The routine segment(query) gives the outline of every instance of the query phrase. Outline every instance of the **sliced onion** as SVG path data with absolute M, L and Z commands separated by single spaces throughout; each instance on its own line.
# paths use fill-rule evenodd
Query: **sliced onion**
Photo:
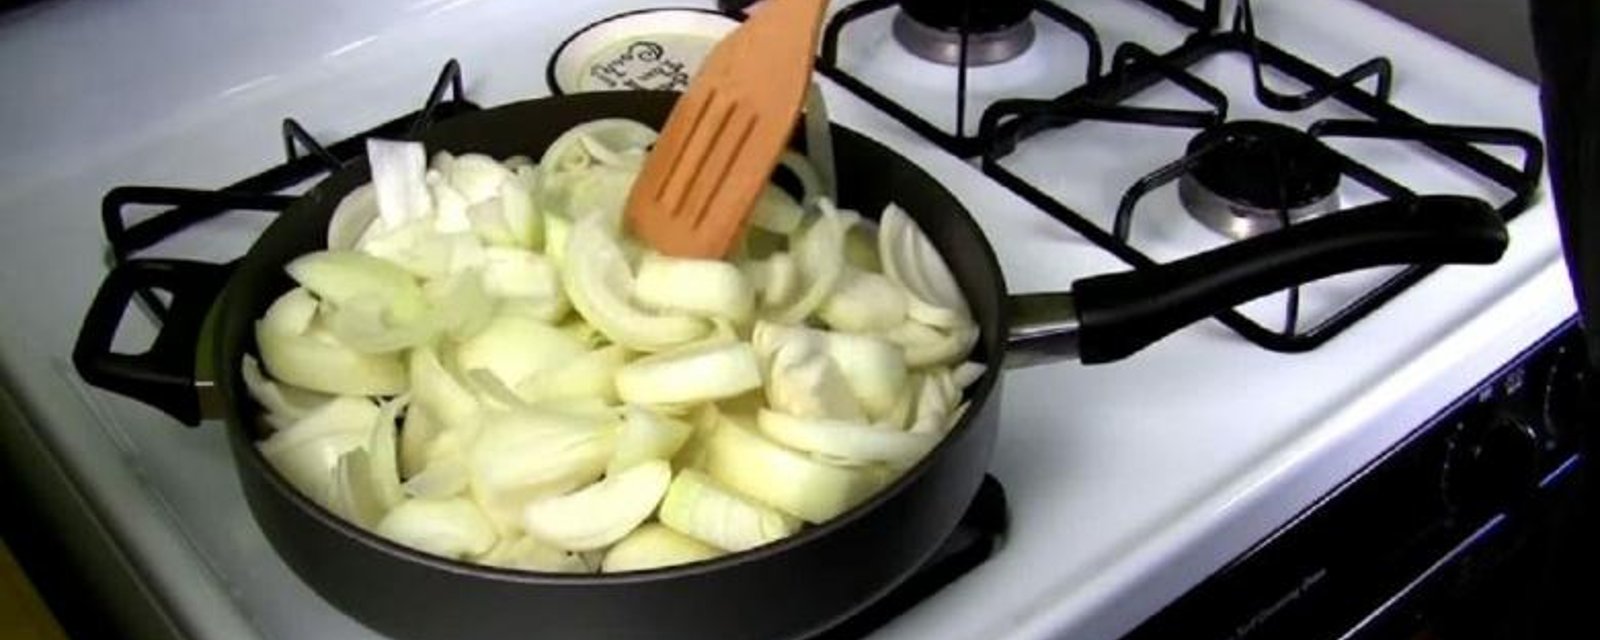
M 985 364 L 969 361 L 960 364 L 951 373 L 952 379 L 957 387 L 961 389 L 965 389 L 980 379 L 987 370 Z
M 354 396 L 337 396 L 262 442 L 258 444 L 264 454 L 274 454 L 319 437 L 340 432 L 356 432 L 364 438 L 369 433 L 374 422 L 380 414 L 379 408 L 366 398 Z
M 791 150 L 786 150 L 779 155 L 779 165 L 793 174 L 800 183 L 802 192 L 801 197 L 801 206 L 806 207 L 813 206 L 818 199 L 825 195 L 821 178 L 815 166 L 805 156 Z
M 503 539 L 487 553 L 477 559 L 479 563 L 506 568 L 555 573 L 589 573 L 591 569 L 581 556 L 554 547 L 527 536 L 520 536 L 513 538 Z
M 355 249 L 358 241 L 379 216 L 376 191 L 372 183 L 366 183 L 354 189 L 341 199 L 331 215 L 327 232 L 327 248 L 332 249 Z
M 404 393 L 408 385 L 405 365 L 396 354 L 365 354 L 338 344 L 330 338 L 324 340 L 315 334 L 297 335 L 274 331 L 263 322 L 257 322 L 256 335 L 262 361 L 267 371 L 279 380 L 311 390 L 330 394 L 384 396 Z
M 496 307 L 496 301 L 485 288 L 479 272 L 467 271 L 446 276 L 429 281 L 423 287 L 424 295 L 430 306 L 430 312 L 426 320 L 426 325 L 456 338 L 464 338 L 475 334 L 488 324 Z
M 419 498 L 438 499 L 453 497 L 467 490 L 470 483 L 470 471 L 462 456 L 452 456 L 435 460 L 420 472 L 414 475 L 401 485 L 405 495 Z
M 626 257 L 608 229 L 615 221 L 608 222 L 603 216 L 593 216 L 580 221 L 574 226 L 568 239 L 567 262 L 563 270 L 563 280 L 569 299 L 584 318 L 599 329 L 614 342 L 639 351 L 658 351 L 698 339 L 709 331 L 711 325 L 703 320 L 683 315 L 655 314 L 635 306 L 628 297 L 634 286 Z
M 916 223 L 898 206 L 891 204 L 886 207 L 880 220 L 879 251 L 885 274 L 906 289 L 911 298 L 911 307 L 928 315 L 920 320 L 948 328 L 970 323 L 971 314 L 958 283 L 936 248 Z
M 505 217 L 503 201 L 497 196 L 467 206 L 466 214 L 474 233 L 486 246 L 516 246 L 517 242 Z
M 486 327 L 460 344 L 456 351 L 456 361 L 462 370 L 483 369 L 492 372 L 505 385 L 515 385 L 528 377 L 559 366 L 587 353 L 585 346 L 567 333 L 532 318 L 516 314 L 499 314 L 492 319 Z
M 531 501 L 523 511 L 523 525 L 529 536 L 563 549 L 578 551 L 601 549 L 621 539 L 654 513 L 672 479 L 672 471 L 664 460 L 649 460 L 632 466 L 571 494 Z
M 680 258 L 651 253 L 645 256 L 639 266 L 633 290 L 634 298 L 654 309 L 679 312 L 705 317 L 720 318 L 739 323 L 749 321 L 754 309 L 754 290 L 737 266 L 721 260 L 712 260 Z
M 974 325 L 967 325 L 945 331 L 917 322 L 908 322 L 882 335 L 885 339 L 900 346 L 903 350 L 906 363 L 909 367 L 948 366 L 958 362 L 969 353 L 979 337 L 979 329 Z
M 333 472 L 333 481 L 326 506 L 341 517 L 364 528 L 372 528 L 388 510 L 378 489 L 373 483 L 372 460 L 368 449 L 356 448 L 340 456 Z
M 400 396 L 384 403 L 374 423 L 367 447 L 370 458 L 370 478 L 375 497 L 384 512 L 393 507 L 404 498 L 399 469 L 397 423 L 399 415 L 409 403 L 409 396 Z
M 798 293 L 800 285 L 799 269 L 791 255 L 780 251 L 762 260 L 748 261 L 742 264 L 741 268 L 752 287 L 758 292 L 760 306 L 764 309 L 777 308 L 787 303 Z
M 320 504 L 328 505 L 333 491 L 334 473 L 341 456 L 366 444 L 371 427 L 379 413 L 378 408 L 364 398 L 345 396 L 335 398 L 257 445 L 264 457 L 297 489 Z
M 670 460 L 688 439 L 694 430 L 693 426 L 678 420 L 661 416 L 643 407 L 631 406 L 626 409 L 622 424 L 619 430 L 613 455 L 607 466 L 607 474 L 612 475 L 640 463 L 651 460 Z
M 409 355 L 409 368 L 413 408 L 427 411 L 443 425 L 442 431 L 456 431 L 469 438 L 477 433 L 484 410 L 475 395 L 443 365 L 434 349 L 424 347 L 412 350 Z
M 890 330 L 904 323 L 907 316 L 908 299 L 903 289 L 885 276 L 852 268 L 847 270 L 838 287 L 819 310 L 820 317 L 832 328 L 840 331 L 862 333 L 875 333 Z
M 828 355 L 824 341 L 806 335 L 806 339 L 790 340 L 778 345 L 770 359 L 765 395 L 769 405 L 797 415 L 822 418 L 859 419 L 865 414 L 836 363 Z
M 499 414 L 487 421 L 471 449 L 468 464 L 472 473 L 471 492 L 502 531 L 520 529 L 523 507 L 531 500 L 560 494 L 588 484 L 599 478 L 611 456 L 615 433 L 614 425 L 593 422 L 562 413 L 533 411 L 518 411 Z
M 549 323 L 559 322 L 566 315 L 569 308 L 559 275 L 553 263 L 543 256 L 527 250 L 509 248 L 493 247 L 486 250 L 486 263 L 482 275 L 483 285 L 490 295 L 511 302 L 517 311 Z
M 569 219 L 563 216 L 546 214 L 541 217 L 544 223 L 545 254 L 559 269 L 564 269 L 566 262 L 565 258 L 572 229 L 574 223 Z
M 883 262 L 878 252 L 877 243 L 878 227 L 870 222 L 864 221 L 851 229 L 846 238 L 844 252 L 847 265 L 859 270 L 871 273 L 881 273 L 883 269 Z
M 392 229 L 408 221 L 429 217 L 432 207 L 424 176 L 426 168 L 426 154 L 422 143 L 394 141 L 368 138 L 366 147 L 378 209 L 383 228 Z
M 421 288 L 410 274 L 389 261 L 355 251 L 334 251 L 330 250 L 305 254 L 288 263 L 285 269 L 294 280 L 322 300 L 341 306 L 360 300 L 378 301 L 386 315 L 384 319 L 399 323 L 414 321 L 420 318 L 426 307 Z
M 427 220 L 410 222 L 395 229 L 363 239 L 358 246 L 362 252 L 387 260 L 417 277 L 434 278 L 465 271 L 480 266 L 484 262 L 483 244 L 474 233 L 466 232 L 443 233 L 434 229 Z
M 407 410 L 400 432 L 399 454 L 402 476 L 409 478 L 419 474 L 433 462 L 428 455 L 433 442 L 445 429 L 443 422 L 433 414 L 431 410 L 414 403 Z
M 745 428 L 725 424 L 713 434 L 708 445 L 706 468 L 711 477 L 732 489 L 772 507 L 812 523 L 820 523 L 835 517 L 864 500 L 879 487 L 877 479 L 867 473 L 821 463 L 807 455 L 785 447 Z
M 479 398 L 481 402 L 492 410 L 507 411 L 529 409 L 531 405 L 519 397 L 494 374 L 486 369 L 474 369 L 464 372 L 463 378 Z
M 900 430 L 905 430 L 910 428 L 915 417 L 915 410 L 922 383 L 922 374 L 910 374 L 894 405 L 886 415 L 879 419 L 877 424 Z
M 901 349 L 890 341 L 871 336 L 838 332 L 829 332 L 803 327 L 758 322 L 752 333 L 752 339 L 759 353 L 773 353 L 786 345 L 798 342 L 821 346 L 868 417 L 879 420 L 891 411 L 905 384 L 908 362 Z M 861 413 L 839 412 L 820 414 L 798 405 L 790 404 L 781 406 L 775 403 L 774 407 L 797 415 L 854 419 Z M 769 386 L 769 399 L 774 390 Z
M 467 153 L 455 157 L 447 169 L 440 169 L 453 189 L 462 195 L 469 205 L 484 202 L 498 195 L 501 184 L 511 178 L 511 172 L 498 161 L 486 155 L 478 153 Z
M 721 550 L 678 532 L 662 524 L 653 522 L 644 524 L 619 541 L 608 550 L 602 561 L 601 572 L 611 573 L 642 570 L 690 563 L 710 559 L 725 554 Z
M 703 469 L 707 454 L 710 437 L 716 430 L 729 421 L 717 404 L 708 403 L 701 405 L 689 414 L 687 423 L 694 427 L 688 438 L 673 457 L 672 462 L 674 469 Z
M 328 395 L 277 383 L 264 375 L 256 358 L 247 353 L 242 358 L 240 370 L 242 378 L 250 395 L 270 415 L 278 416 L 289 421 L 299 420 L 333 398 Z
M 628 351 L 621 346 L 613 345 L 592 351 L 571 360 L 562 366 L 526 378 L 514 388 L 518 396 L 531 403 L 565 399 L 595 397 L 607 402 L 616 402 L 618 397 L 615 381 L 617 373 L 628 360 Z
M 619 118 L 605 118 L 582 123 L 566 131 L 552 142 L 538 162 L 538 167 L 547 174 L 592 164 L 595 153 L 599 153 L 605 160 L 615 164 L 621 163 L 616 157 L 635 151 L 642 151 L 653 144 L 658 135 L 654 129 L 637 121 Z
M 799 229 L 804 219 L 804 210 L 800 203 L 796 202 L 788 193 L 775 185 L 768 185 L 759 195 L 750 215 L 749 223 L 752 227 L 783 235 L 791 235 Z
M 718 340 L 701 343 L 644 357 L 621 367 L 616 376 L 615 383 L 619 397 L 625 402 L 656 405 L 697 403 L 732 397 L 761 386 L 762 376 L 756 354 L 748 343 Z
M 951 426 L 950 413 L 960 400 L 960 391 L 947 370 L 936 370 L 925 375 L 918 396 L 915 418 L 909 430 L 913 433 L 923 433 L 942 434 Z
M 435 500 L 412 498 L 400 503 L 379 521 L 375 528 L 376 532 L 400 544 L 422 551 L 447 558 L 462 559 L 487 552 L 497 541 L 496 532 L 482 511 L 472 501 L 462 498 Z
M 511 238 L 513 248 L 538 249 L 543 246 L 543 224 L 535 206 L 533 192 L 524 179 L 515 178 L 500 184 L 501 213 Z
M 757 423 L 761 433 L 779 443 L 799 450 L 840 459 L 850 464 L 879 462 L 904 465 L 914 462 L 930 451 L 940 440 L 936 435 L 906 432 L 858 422 L 799 417 L 768 410 L 758 412 Z
M 801 525 L 797 519 L 745 498 L 721 486 L 709 476 L 691 469 L 678 472 L 661 503 L 659 516 L 662 523 L 676 531 L 720 549 L 731 551 L 742 551 L 775 541 L 796 533 Z
M 471 221 L 467 213 L 471 203 L 466 196 L 458 191 L 445 180 L 429 184 L 429 191 L 433 201 L 434 213 L 432 220 L 432 229 L 442 234 L 472 233 Z
M 872 336 L 834 332 L 829 332 L 826 341 L 828 355 L 837 364 L 842 375 L 869 417 L 876 419 L 887 414 L 904 387 L 909 363 L 902 350 L 888 341 Z
M 642 165 L 645 149 L 654 139 L 654 132 L 647 134 L 635 127 L 627 127 L 626 135 L 639 137 L 619 141 L 614 133 L 605 139 L 600 138 L 601 131 L 585 132 L 577 138 L 586 152 L 599 163 L 606 166 L 636 168 Z
M 319 302 L 304 288 L 296 287 L 279 296 L 264 313 L 260 323 L 276 332 L 295 335 L 300 335 L 309 331 L 319 309 Z
M 791 324 L 801 322 L 823 303 L 832 292 L 842 275 L 845 267 L 843 253 L 844 240 L 856 218 L 853 214 L 848 214 L 837 209 L 824 198 L 818 202 L 823 214 L 796 242 L 792 252 L 805 282 L 805 286 L 799 298 L 791 304 L 770 314 L 774 320 Z

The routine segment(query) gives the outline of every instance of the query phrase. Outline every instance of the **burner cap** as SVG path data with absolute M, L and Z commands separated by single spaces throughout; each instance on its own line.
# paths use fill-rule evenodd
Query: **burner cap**
M 1264 121 L 1241 120 L 1224 123 L 1201 132 L 1189 142 L 1186 152 L 1192 154 L 1209 145 L 1220 144 L 1179 180 L 1179 197 L 1189 212 L 1206 226 L 1232 238 L 1245 238 L 1282 227 L 1285 214 L 1290 222 L 1334 211 L 1338 208 L 1337 186 L 1341 176 L 1337 155 L 1312 135 L 1288 126 Z
M 968 66 L 991 65 L 1011 60 L 1025 51 L 1034 42 L 1035 30 L 1029 19 L 1032 12 L 1031 2 L 1024 0 L 990 0 L 982 2 L 971 0 L 900 0 L 900 12 L 894 21 L 893 33 L 897 41 L 914 55 L 940 64 L 955 65 L 960 63 L 963 23 L 967 30 Z

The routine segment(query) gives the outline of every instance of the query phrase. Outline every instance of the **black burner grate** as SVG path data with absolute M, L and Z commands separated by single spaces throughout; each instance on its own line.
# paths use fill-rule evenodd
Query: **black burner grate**
M 1137 202 L 1152 190 L 1180 179 L 1218 149 L 1218 145 L 1204 145 L 1139 179 L 1123 193 L 1111 229 L 1104 229 L 1002 165 L 999 161 L 1014 151 L 1020 142 L 1038 133 L 1087 121 L 1203 130 L 1227 122 L 1228 101 L 1223 93 L 1186 69 L 1219 54 L 1242 54 L 1251 61 L 1254 98 L 1269 110 L 1295 112 L 1332 99 L 1366 116 L 1371 120 L 1325 119 L 1312 124 L 1305 132 L 1315 138 L 1369 138 L 1417 142 L 1512 193 L 1497 209 L 1507 221 L 1526 209 L 1538 187 L 1542 168 L 1542 144 L 1534 135 L 1514 129 L 1429 124 L 1389 103 L 1391 64 L 1377 57 L 1335 76 L 1257 37 L 1248 1 L 1238 4 L 1232 30 L 1198 34 L 1173 50 L 1159 55 L 1131 42 L 1117 48 L 1108 74 L 1054 100 L 1013 99 L 998 101 L 985 111 L 978 136 L 987 142 L 981 168 L 989 176 L 1135 268 L 1153 266 L 1157 262 L 1130 243 L 1129 232 Z M 1300 326 L 1298 287 L 1287 293 L 1282 327 L 1270 328 L 1236 311 L 1223 312 L 1217 319 L 1265 349 L 1299 353 L 1317 347 L 1430 273 L 1434 266 L 1416 265 L 1404 268 L 1309 327 Z M 1386 198 L 1410 198 L 1415 194 L 1392 178 L 1335 151 L 1340 173 Z M 1122 102 L 1157 83 L 1171 83 L 1205 103 L 1204 109 L 1172 109 L 1129 106 Z M 1278 93 L 1263 82 L 1264 69 L 1281 73 L 1311 88 L 1300 94 Z M 1473 145 L 1510 147 L 1522 153 L 1521 166 L 1511 166 Z M 1291 223 L 1285 211 L 1281 223 Z
M 948 152 L 961 157 L 975 157 L 983 153 L 988 141 L 983 129 L 969 133 L 966 121 L 969 64 L 966 59 L 967 47 L 963 45 L 961 61 L 952 69 L 956 76 L 956 89 L 953 95 L 956 120 L 953 130 L 947 130 L 931 122 L 908 107 L 874 88 L 838 63 L 838 46 L 847 26 L 861 19 L 899 4 L 899 0 L 864 0 L 838 11 L 829 21 L 824 30 L 816 70 Z M 1063 27 L 1080 37 L 1087 48 L 1085 82 L 1093 82 L 1101 77 L 1103 64 L 1103 46 L 1093 27 L 1078 15 L 1048 0 L 1031 0 L 1032 9 L 1045 19 Z M 1139 0 L 1186 26 L 1207 31 L 1216 28 L 1221 14 L 1221 0 L 1203 0 L 1203 6 L 1195 6 L 1182 0 Z M 971 34 L 968 28 L 958 29 L 963 38 Z
M 109 246 L 109 260 L 113 267 L 192 225 L 234 211 L 281 213 L 297 198 L 279 193 L 307 180 L 338 169 L 365 153 L 365 141 L 370 137 L 397 138 L 413 137 L 436 121 L 479 109 L 464 98 L 459 62 L 450 59 L 442 69 L 422 108 L 326 147 L 317 141 L 294 119 L 285 119 L 282 123 L 286 162 L 218 190 L 145 186 L 123 186 L 110 189 L 102 200 L 101 218 Z M 142 304 L 158 322 L 166 319 L 167 303 L 150 288 L 137 292 Z M 133 222 L 132 206 L 171 207 Z

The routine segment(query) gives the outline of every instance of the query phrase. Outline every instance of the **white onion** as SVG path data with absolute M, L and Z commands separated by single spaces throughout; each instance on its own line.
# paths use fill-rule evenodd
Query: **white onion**
M 672 477 L 670 466 L 663 460 L 650 460 L 635 465 L 570 494 L 532 501 L 523 510 L 523 525 L 529 536 L 562 549 L 580 551 L 603 549 L 625 536 L 650 516 L 666 492 Z
M 643 570 L 707 560 L 724 554 L 722 550 L 680 533 L 664 525 L 656 523 L 645 523 L 612 546 L 602 560 L 601 571 L 609 573 Z
M 693 470 L 682 470 L 673 480 L 661 505 L 659 516 L 663 524 L 681 533 L 715 547 L 730 551 L 746 550 L 792 535 L 799 530 L 800 522 L 792 517 L 747 499 L 720 486 L 708 476 Z
M 447 558 L 460 559 L 487 552 L 496 542 L 497 536 L 489 521 L 476 504 L 466 498 L 453 498 L 438 500 L 412 498 L 401 503 L 387 513 L 375 526 L 375 532 L 401 544 Z

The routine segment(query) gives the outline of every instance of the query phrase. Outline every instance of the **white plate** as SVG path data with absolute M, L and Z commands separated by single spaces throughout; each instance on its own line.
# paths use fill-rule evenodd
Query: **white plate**
M 591 24 L 571 36 L 557 48 L 547 68 L 547 81 L 553 94 L 630 89 L 682 91 L 709 51 L 722 37 L 740 24 L 738 20 L 713 10 L 686 9 L 652 9 L 619 14 Z

